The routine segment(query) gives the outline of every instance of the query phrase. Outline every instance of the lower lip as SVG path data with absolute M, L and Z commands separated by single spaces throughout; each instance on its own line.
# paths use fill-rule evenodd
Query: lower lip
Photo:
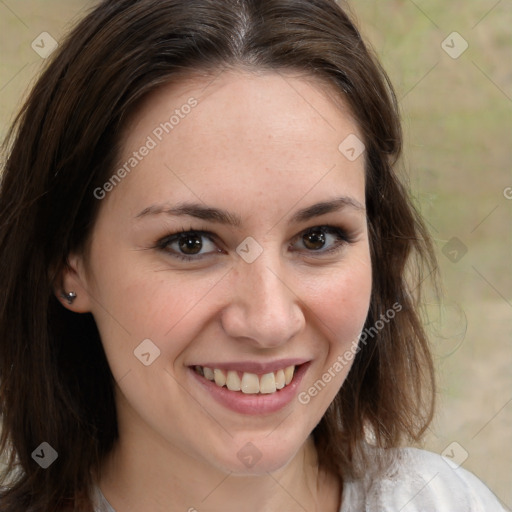
M 198 374 L 194 369 L 190 368 L 189 369 L 193 376 L 199 384 L 210 393 L 214 400 L 232 411 L 248 415 L 260 415 L 274 413 L 286 407 L 294 398 L 297 394 L 298 388 L 303 377 L 310 363 L 305 363 L 296 368 L 292 381 L 282 389 L 270 394 L 245 394 L 240 391 L 231 391 L 224 387 L 220 387 L 213 382 Z

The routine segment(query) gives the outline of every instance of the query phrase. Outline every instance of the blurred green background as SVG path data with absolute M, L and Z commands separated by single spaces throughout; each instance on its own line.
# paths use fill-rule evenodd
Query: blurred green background
M 508 0 L 451 0 L 360 0 L 348 3 L 362 31 L 382 61 L 396 88 L 402 111 L 406 141 L 403 163 L 408 175 L 412 195 L 428 223 L 436 244 L 445 293 L 440 301 L 431 293 L 426 297 L 427 322 L 435 355 L 439 382 L 438 413 L 423 446 L 435 452 L 447 454 L 480 477 L 494 492 L 508 509 L 512 509 L 512 131 L 512 2 Z M 0 0 L 0 134 L 3 138 L 28 89 L 44 65 L 44 61 L 30 45 L 44 31 L 59 42 L 69 29 L 94 3 L 81 0 Z

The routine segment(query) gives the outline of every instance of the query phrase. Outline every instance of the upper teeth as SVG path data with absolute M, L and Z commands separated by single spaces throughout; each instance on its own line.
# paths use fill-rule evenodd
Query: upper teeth
M 230 391 L 241 391 L 247 394 L 269 394 L 281 389 L 290 383 L 293 378 L 295 367 L 292 365 L 274 372 L 263 374 L 260 378 L 257 374 L 246 372 L 239 374 L 239 371 L 230 370 L 226 371 L 219 369 L 212 369 L 207 367 L 195 366 L 196 372 L 202 375 L 209 380 L 214 382 L 220 387 L 226 386 Z

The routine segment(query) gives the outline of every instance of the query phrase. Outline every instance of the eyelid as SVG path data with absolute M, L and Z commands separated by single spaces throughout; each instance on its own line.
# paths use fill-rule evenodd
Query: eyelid
M 217 238 L 215 234 L 209 231 L 201 229 L 183 229 L 167 235 L 157 241 L 157 245 L 164 247 L 170 243 L 177 240 L 180 236 L 189 234 L 193 234 L 203 236 L 209 239 L 213 242 L 215 242 Z

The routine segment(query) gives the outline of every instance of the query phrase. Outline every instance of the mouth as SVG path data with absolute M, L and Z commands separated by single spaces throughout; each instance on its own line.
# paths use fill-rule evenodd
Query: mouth
M 311 360 L 289 359 L 266 364 L 254 363 L 215 363 L 189 366 L 189 374 L 192 378 L 191 383 L 196 382 L 201 390 L 205 391 L 213 400 L 229 410 L 246 415 L 268 415 L 279 411 L 294 404 L 302 379 L 310 366 Z
M 273 394 L 286 387 L 292 382 L 296 369 L 296 365 L 290 365 L 273 372 L 259 374 L 234 370 L 227 370 L 196 365 L 193 369 L 197 374 L 214 383 L 220 388 L 224 387 L 231 391 L 247 394 Z

